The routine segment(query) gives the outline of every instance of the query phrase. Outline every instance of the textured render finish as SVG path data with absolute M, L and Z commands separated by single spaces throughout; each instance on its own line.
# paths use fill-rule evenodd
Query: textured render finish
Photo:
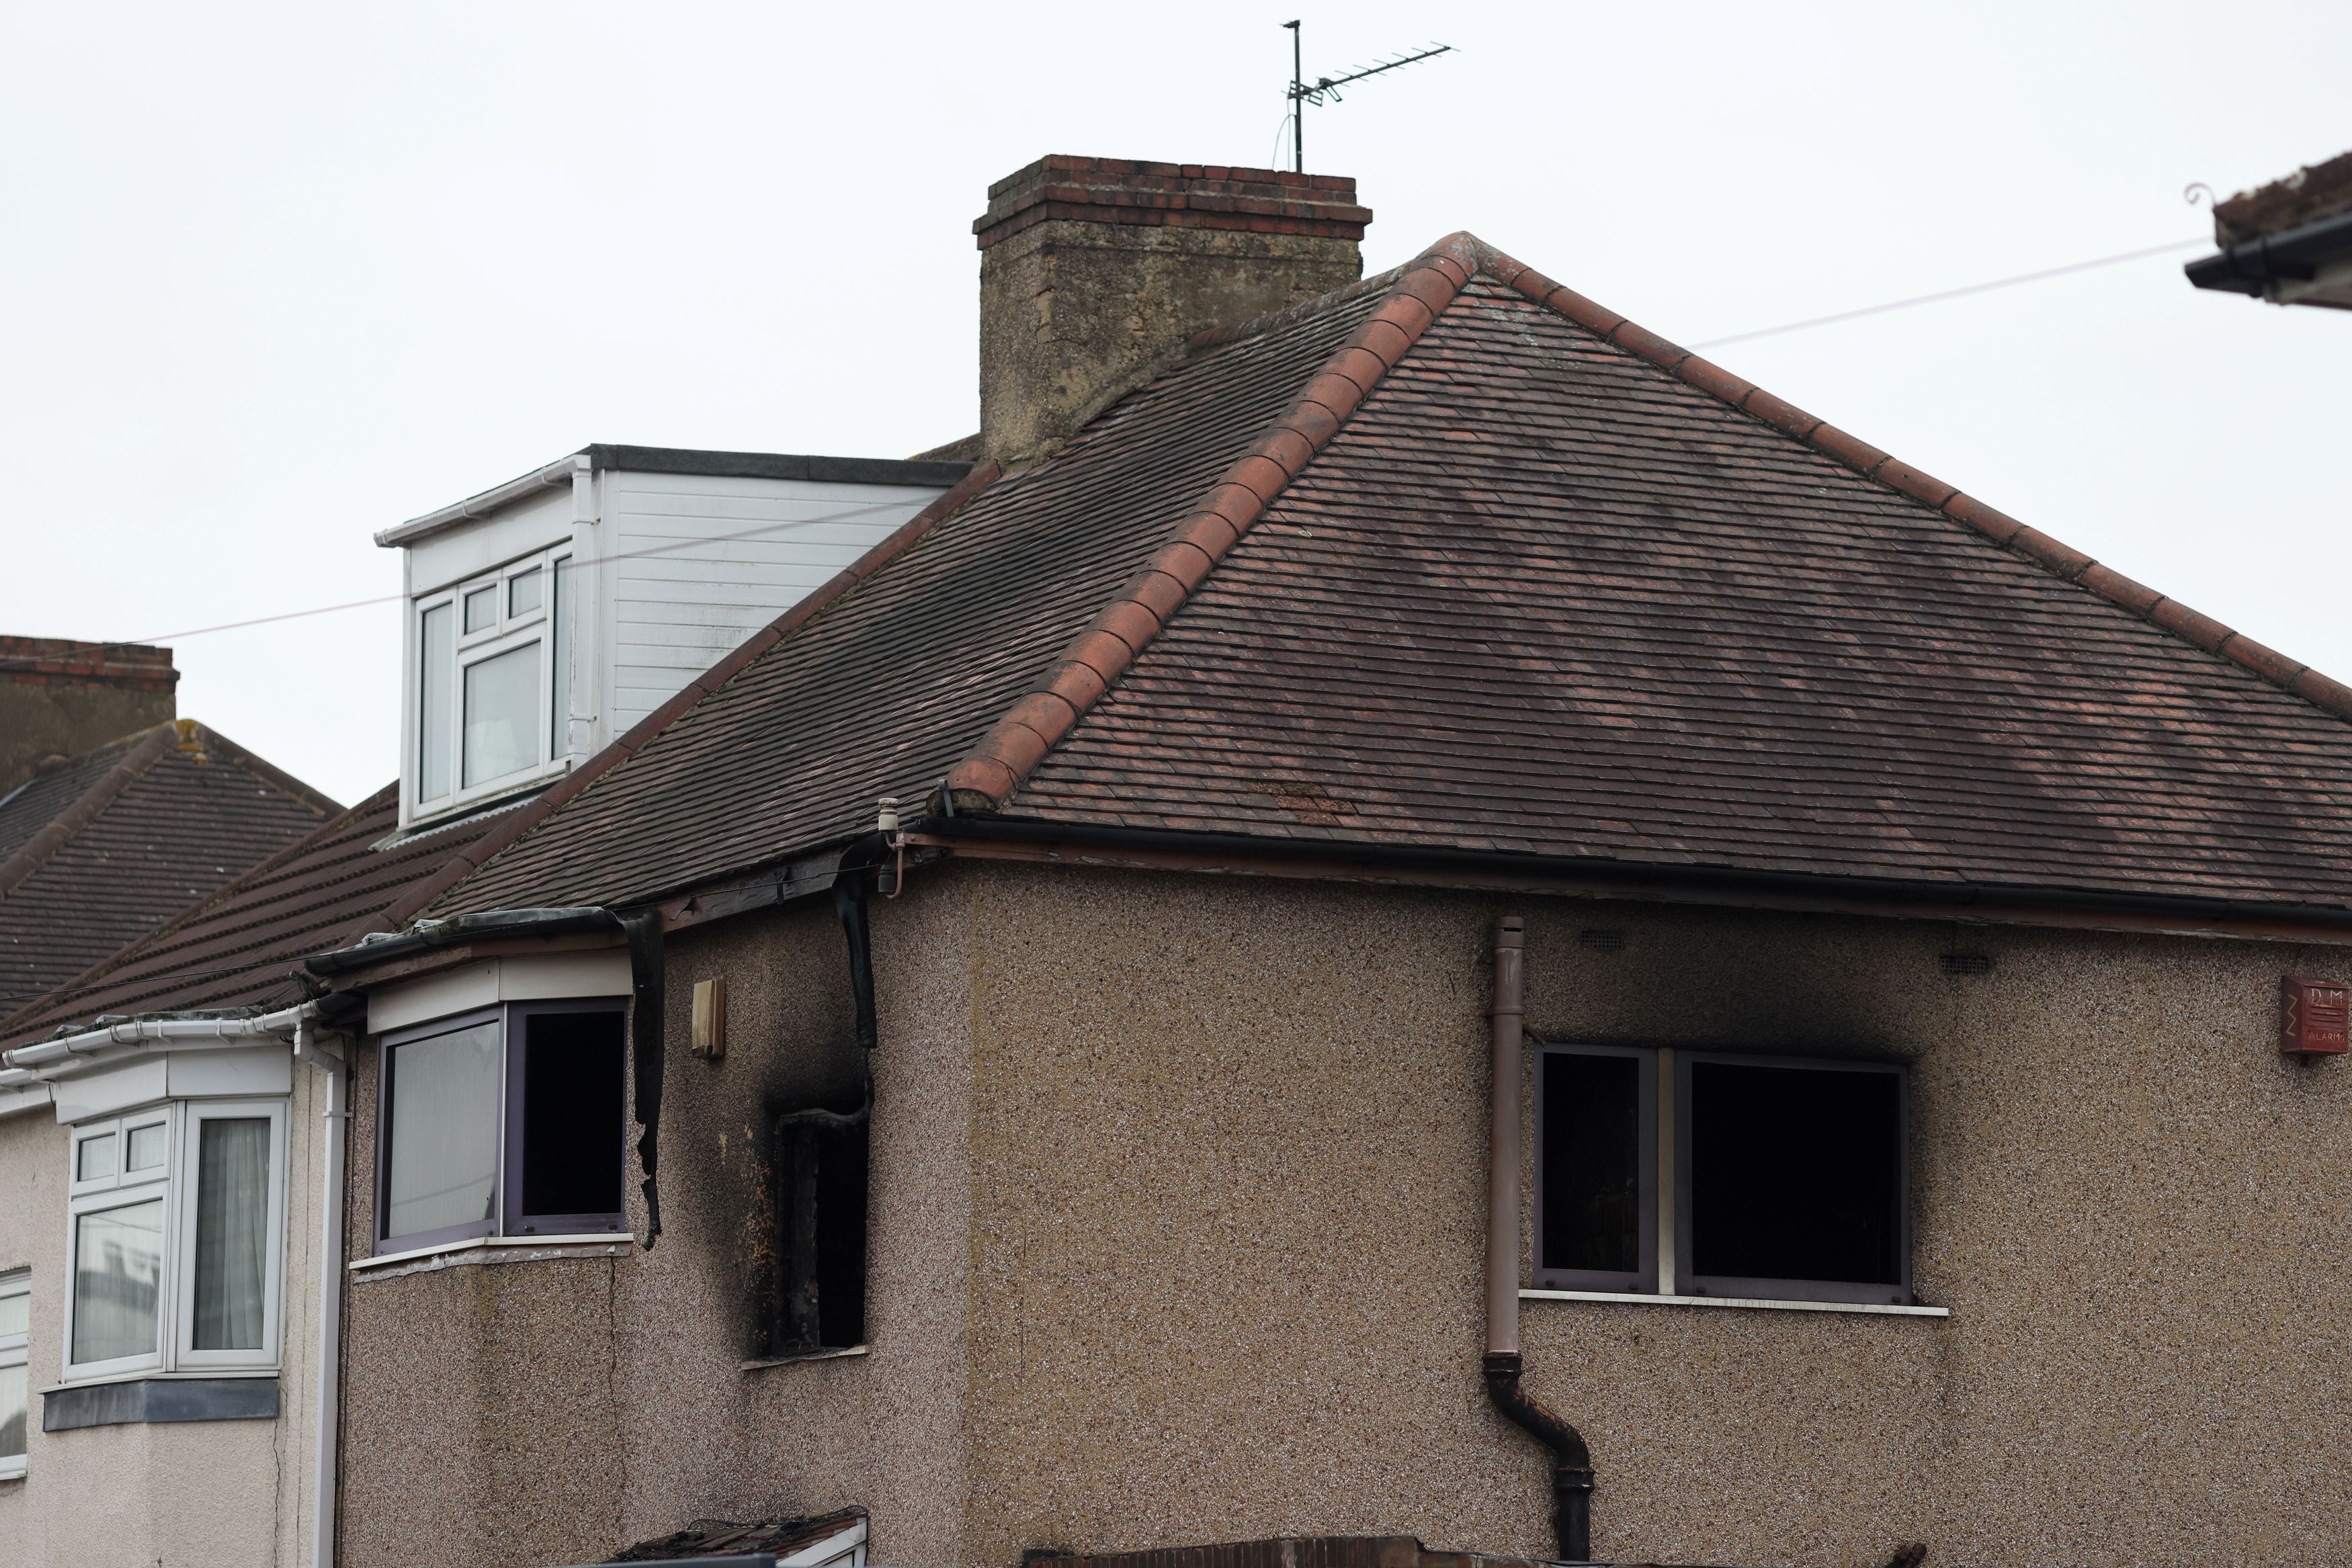
M 2352 1538 L 2352 1487 L 2326 1441 L 2352 1414 L 2340 1335 L 2352 1225 L 2336 1200 L 2352 1145 L 2343 1065 L 2283 1062 L 2271 1038 L 2279 976 L 2347 968 L 2338 950 L 1528 901 L 1529 1026 L 1544 1037 L 1892 1057 L 1913 1061 L 1917 1284 L 1949 1320 L 1533 1301 L 1523 1312 L 1531 1389 L 1580 1425 L 1595 1449 L 1595 1554 L 1614 1559 L 1877 1565 L 1904 1540 L 1928 1540 L 1933 1562 L 2330 1563 Z M 1000 1564 L 1051 1542 L 1100 1550 L 1318 1531 L 1398 1531 L 1456 1550 L 1545 1552 L 1549 1493 L 1542 1452 L 1489 1412 L 1478 1383 L 1486 977 L 1492 901 L 1433 894 L 1008 870 L 975 894 L 975 1061 L 972 1499 L 964 1562 Z M 1990 976 L 1947 977 L 1937 956 L 1958 947 L 1995 956 Z M 1580 947 L 1585 926 L 1624 931 L 1621 953 Z
M 1076 428 L 1080 416 L 1139 370 L 1202 329 L 1292 308 L 1360 279 L 1362 266 L 1355 239 L 1180 227 L 1148 227 L 1055 219 L 1027 228 L 983 251 L 981 288 L 982 439 L 987 455 L 1009 465 L 1034 457 Z
M 1449 1549 L 1535 1555 L 1549 1550 L 1549 1473 L 1542 1451 L 1491 1412 L 1479 1382 L 1487 944 L 1495 914 L 1528 916 L 1529 1027 L 1544 1038 L 1887 1057 L 1913 1062 L 1917 1288 L 1950 1319 L 1535 1301 L 1523 1309 L 1530 1389 L 1580 1425 L 1596 1453 L 1595 1552 L 1611 1559 L 1874 1567 L 1910 1539 L 1944 1562 L 2330 1563 L 2352 1536 L 2352 1488 L 2323 1437 L 2352 1418 L 2352 1355 L 2338 1347 L 2352 1222 L 2334 1198 L 2352 1154 L 2346 1064 L 2282 1061 L 2271 1039 L 2280 976 L 2352 972 L 2340 950 L 1217 879 L 952 865 L 918 873 L 906 900 L 875 904 L 881 1006 L 869 1356 L 741 1370 L 765 1187 L 752 1110 L 826 1085 L 826 1048 L 846 1037 L 839 936 L 827 909 L 787 910 L 674 936 L 661 1245 L 625 1260 L 457 1269 L 356 1286 L 346 1441 L 349 1563 L 404 1563 L 422 1523 L 487 1565 L 580 1561 L 693 1519 L 870 1506 L 878 1561 L 1006 1568 L 1033 1546 L 1098 1551 L 1316 1532 L 1402 1532 Z M 691 981 L 724 973 L 730 988 L 730 1054 L 710 1064 L 684 1054 Z M 1989 954 L 1990 975 L 1947 976 L 1939 954 Z M 1580 946 L 1588 926 L 1624 933 L 1621 952 Z M 468 1479 L 474 1463 L 503 1467 L 505 1494 Z
M 32 1397 L 26 1479 L 0 1483 L 0 1562 L 70 1568 L 123 1568 L 124 1564 L 162 1563 L 173 1568 L 291 1568 L 308 1563 L 312 1516 L 311 1460 L 316 1409 L 315 1355 L 320 1075 L 298 1067 L 289 1113 L 286 1303 L 278 1415 L 276 1419 L 98 1427 L 45 1434 L 38 1392 Z M 57 1384 L 62 1364 L 67 1247 L 66 1180 L 68 1133 L 45 1109 L 0 1120 L 0 1190 L 13 1197 L 0 1210 L 0 1271 L 30 1265 L 32 1275 L 29 1383 L 35 1390 Z
M 883 1010 L 872 1167 L 875 1242 L 869 1262 L 868 1356 L 745 1367 L 762 1349 L 753 1306 L 774 1269 L 768 1127 L 774 1113 L 816 1102 L 852 1107 L 860 1094 L 842 937 L 827 900 L 672 936 L 668 947 L 668 1040 L 660 1166 L 665 1230 L 655 1249 L 624 1257 L 498 1263 L 357 1281 L 351 1286 L 345 1417 L 344 1563 L 354 1568 L 412 1563 L 421 1531 L 457 1560 L 490 1568 L 589 1561 L 705 1517 L 772 1517 L 869 1506 L 877 1551 L 910 1564 L 954 1562 L 961 1527 L 967 1082 L 966 927 L 958 901 L 935 884 L 893 906 L 876 952 Z M 352 1256 L 364 1256 L 373 1216 L 373 1053 L 354 1094 Z M 719 975 L 729 981 L 729 1054 L 716 1062 L 686 1052 L 693 981 Z

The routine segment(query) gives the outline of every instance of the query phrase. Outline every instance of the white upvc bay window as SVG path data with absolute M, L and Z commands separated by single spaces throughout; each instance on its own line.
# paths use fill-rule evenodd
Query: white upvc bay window
M 571 652 L 569 551 L 547 549 L 413 600 L 415 666 L 412 813 L 427 816 L 529 784 L 561 768 L 569 746 Z
M 72 1130 L 69 1158 L 67 1317 L 63 1372 L 68 1383 L 145 1371 L 261 1370 L 278 1366 L 281 1332 L 287 1132 L 285 1100 L 184 1102 L 78 1124 Z

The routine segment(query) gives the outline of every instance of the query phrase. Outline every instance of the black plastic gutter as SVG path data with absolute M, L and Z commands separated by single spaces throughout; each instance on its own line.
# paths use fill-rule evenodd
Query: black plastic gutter
M 623 922 L 608 909 L 592 906 L 506 910 L 464 915 L 447 919 L 419 921 L 403 933 L 371 935 L 353 946 L 315 955 L 304 961 L 310 973 L 324 977 L 442 947 L 493 938 L 528 936 L 544 937 L 590 931 L 620 932 Z
M 2352 907 L 1953 881 L 1934 882 L 1654 863 L 1612 859 L 1418 848 L 1087 825 L 1076 826 L 986 817 L 934 815 L 908 823 L 909 842 L 1066 864 L 1118 864 L 1307 877 L 1339 877 L 1436 885 L 1862 914 L 2352 943 Z
M 593 468 L 679 475 L 772 478 L 818 483 L 950 487 L 962 480 L 973 465 L 971 462 L 914 459 L 901 460 L 656 447 L 598 443 L 582 449 Z
M 2186 264 L 2184 271 L 2195 287 L 2263 297 L 2277 283 L 2312 282 L 2322 269 L 2336 262 L 2352 261 L 2352 212 L 2236 245 Z

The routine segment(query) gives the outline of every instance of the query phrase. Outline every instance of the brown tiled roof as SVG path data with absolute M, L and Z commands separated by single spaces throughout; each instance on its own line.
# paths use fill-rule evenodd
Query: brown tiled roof
M 397 827 L 397 787 L 388 786 L 238 878 L 170 924 L 0 1023 L 0 1043 L 16 1043 L 102 1014 L 133 1014 L 186 1009 L 290 1005 L 303 997 L 290 973 L 303 956 L 351 944 L 368 932 L 385 928 L 383 913 L 415 882 L 440 867 L 496 821 L 496 817 L 474 819 L 376 849 Z
M 920 798 L 951 777 L 960 806 L 1037 823 L 1241 833 L 1296 841 L 1516 852 L 1637 864 L 2352 907 L 2352 694 L 1459 235 L 1402 271 L 1285 315 L 1213 335 L 1042 463 L 926 516 L 856 585 L 737 657 L 600 774 L 482 844 L 488 862 L 437 909 L 641 901 L 856 834 L 883 793 Z
M 198 723 L 184 720 L 156 727 L 39 773 L 0 801 L 0 1010 L 12 1010 L 89 968 L 310 831 L 341 809 L 329 800 Z

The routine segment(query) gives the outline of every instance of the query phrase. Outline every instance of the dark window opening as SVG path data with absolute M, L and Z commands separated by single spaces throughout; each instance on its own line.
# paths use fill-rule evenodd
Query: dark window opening
M 618 1217 L 623 1206 L 625 1041 L 624 1017 L 619 1010 L 561 1011 L 517 1009 L 516 1023 L 521 1109 L 520 1229 L 546 1233 L 571 1227 L 568 1222 Z
M 1885 1288 L 1874 1299 L 1901 1299 L 1907 1281 L 1906 1140 L 1902 1075 L 1895 1069 L 1769 1064 L 1701 1059 L 1688 1063 L 1686 1084 L 1688 1258 L 1694 1286 L 1721 1293 L 1787 1293 L 1786 1281 Z
M 1654 1058 L 1646 1051 L 1601 1048 L 1557 1048 L 1544 1051 L 1539 1086 L 1542 1164 L 1538 1189 L 1538 1283 L 1552 1288 L 1646 1291 L 1655 1289 L 1655 1113 Z
M 862 1111 L 848 1114 L 802 1112 L 780 1118 L 777 1126 L 779 1260 L 778 1322 L 771 1339 L 771 1354 L 782 1357 L 865 1343 L 868 1135 L 866 1113 Z

